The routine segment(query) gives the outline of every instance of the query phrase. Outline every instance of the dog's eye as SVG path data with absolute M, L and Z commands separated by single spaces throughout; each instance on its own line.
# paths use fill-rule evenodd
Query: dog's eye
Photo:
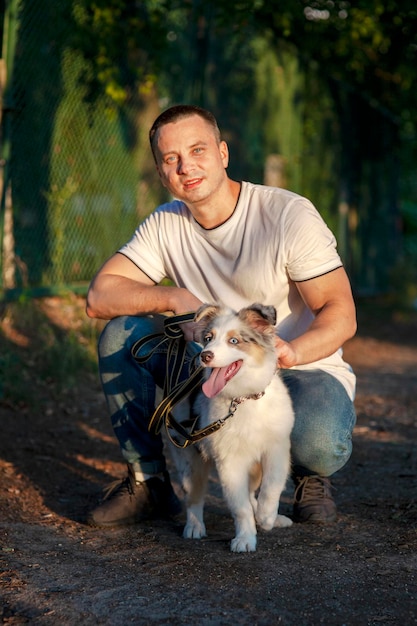
M 232 337 L 229 339 L 229 343 L 234 344 L 238 344 L 239 342 L 239 341 L 236 337 Z
M 213 337 L 211 333 L 209 333 L 205 335 L 203 339 L 203 343 L 206 344 L 210 342 L 212 338 Z

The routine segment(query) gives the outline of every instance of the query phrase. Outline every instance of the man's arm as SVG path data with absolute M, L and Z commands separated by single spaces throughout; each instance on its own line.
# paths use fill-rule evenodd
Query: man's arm
M 200 300 L 185 289 L 174 287 L 157 285 L 131 261 L 121 253 L 115 253 L 101 268 L 92 281 L 88 291 L 86 311 L 88 316 L 93 318 L 110 319 L 123 315 L 143 315 L 153 313 L 165 313 L 170 312 L 178 314 L 196 310 L 201 304 Z
M 305 303 L 314 314 L 315 318 L 307 331 L 302 335 L 289 342 L 277 338 L 278 366 L 284 368 L 311 363 L 331 355 L 335 352 L 349 339 L 355 334 L 357 326 L 355 306 L 348 278 L 343 268 L 339 268 L 323 276 L 302 282 L 297 282 L 296 285 Z

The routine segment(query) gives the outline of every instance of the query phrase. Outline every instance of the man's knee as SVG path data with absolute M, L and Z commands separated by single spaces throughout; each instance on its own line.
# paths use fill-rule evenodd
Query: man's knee
M 98 344 L 98 349 L 99 357 L 105 357 L 117 351 L 124 343 L 125 333 L 126 317 L 118 317 L 111 320 L 107 323 L 100 336 Z
M 103 330 L 99 338 L 98 349 L 99 357 L 102 358 L 113 355 L 126 349 L 130 350 L 135 342 L 145 336 L 158 332 L 162 332 L 163 327 L 162 316 L 120 316 L 109 321 Z
M 313 435 L 309 437 L 295 438 L 292 444 L 292 460 L 294 466 L 300 466 L 312 472 L 321 476 L 330 476 L 347 464 L 352 452 L 352 438 L 350 430 L 349 431 L 339 432 L 337 437 L 321 436 Z

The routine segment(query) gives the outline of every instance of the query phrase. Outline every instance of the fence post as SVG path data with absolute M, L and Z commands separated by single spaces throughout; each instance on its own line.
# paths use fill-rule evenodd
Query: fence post
M 266 158 L 264 170 L 264 184 L 268 186 L 278 187 L 282 188 L 286 188 L 286 162 L 284 157 L 280 155 L 276 154 L 269 154 Z
M 19 0 L 6 0 L 4 15 L 2 55 L 0 67 L 0 126 L 1 130 L 0 139 L 0 254 L 0 289 L 14 286 L 14 246 L 12 220 L 12 210 L 10 168 L 11 142 L 11 118 L 13 110 L 13 97 L 12 88 L 18 17 L 17 16 Z

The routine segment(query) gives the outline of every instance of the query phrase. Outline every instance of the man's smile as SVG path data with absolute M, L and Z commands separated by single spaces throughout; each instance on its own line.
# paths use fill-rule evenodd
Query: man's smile
M 183 187 L 187 190 L 193 189 L 199 186 L 201 183 L 203 179 L 201 178 L 195 178 L 188 180 L 183 183 Z

